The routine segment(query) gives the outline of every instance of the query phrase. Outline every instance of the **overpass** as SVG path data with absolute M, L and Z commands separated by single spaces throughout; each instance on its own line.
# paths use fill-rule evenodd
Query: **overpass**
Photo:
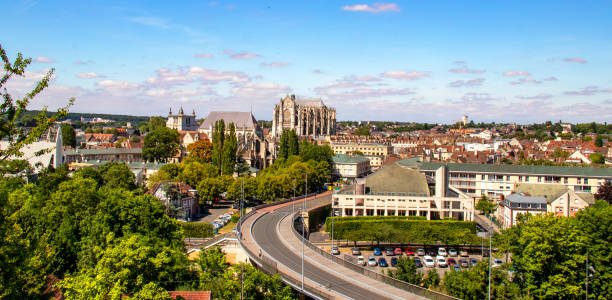
M 302 205 L 308 211 L 331 203 L 331 191 L 318 195 L 311 195 L 307 199 L 287 200 L 259 206 L 242 218 L 240 226 L 241 233 L 240 244 L 247 254 L 252 263 L 267 273 L 272 274 L 279 273 L 283 281 L 304 294 L 316 299 L 457 299 L 452 297 L 397 280 L 362 267 L 342 258 L 330 254 L 321 250 L 302 237 L 296 228 L 302 228 Z

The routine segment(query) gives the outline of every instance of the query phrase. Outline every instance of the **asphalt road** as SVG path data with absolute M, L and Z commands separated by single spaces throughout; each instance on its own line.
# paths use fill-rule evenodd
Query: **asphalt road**
M 282 264 L 298 273 L 301 273 L 301 253 L 294 253 L 283 244 L 279 238 L 277 231 L 277 225 L 283 218 L 292 213 L 292 205 L 274 211 L 263 216 L 255 222 L 253 229 L 253 236 L 263 251 L 268 253 Z M 304 262 L 305 277 L 342 294 L 353 299 L 382 299 L 381 295 L 361 287 L 353 281 L 346 280 L 329 273 L 329 271 L 312 264 L 306 260 Z M 307 202 L 307 206 L 313 206 L 324 201 L 330 202 L 329 197 L 325 197 L 320 200 L 316 200 Z

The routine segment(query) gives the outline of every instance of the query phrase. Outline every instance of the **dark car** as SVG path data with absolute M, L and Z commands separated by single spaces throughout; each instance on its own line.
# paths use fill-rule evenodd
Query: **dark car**
M 426 253 L 426 255 L 434 257 L 437 256 L 436 252 L 432 250 L 427 250 Z
M 477 264 L 478 260 L 479 259 L 473 258 L 472 259 L 471 257 L 470 262 L 471 267 L 473 267 Z
M 386 248 L 386 254 L 387 256 L 391 256 L 395 255 L 394 249 L 392 248 Z
M 396 257 L 392 257 L 390 261 L 391 261 L 391 266 L 396 266 L 398 262 L 398 259 Z
M 457 265 L 457 263 L 455 259 L 453 258 L 448 258 L 447 261 L 447 265 L 448 263 L 449 267 L 451 267 L 455 265 Z
M 353 248 L 352 251 L 352 255 L 358 256 L 361 255 L 361 251 L 359 249 L 355 248 Z
M 467 259 L 460 259 L 459 262 L 460 267 L 464 268 L 468 268 L 469 267 L 469 263 Z
M 423 266 L 423 264 L 420 258 L 419 257 L 415 257 L 414 260 L 415 264 L 417 268 L 422 268 Z
M 378 259 L 378 265 L 381 267 L 388 267 L 388 264 L 385 258 L 383 257 L 382 257 Z
M 373 255 L 377 256 L 381 256 L 382 254 L 381 249 L 379 248 L 374 248 L 373 253 Z

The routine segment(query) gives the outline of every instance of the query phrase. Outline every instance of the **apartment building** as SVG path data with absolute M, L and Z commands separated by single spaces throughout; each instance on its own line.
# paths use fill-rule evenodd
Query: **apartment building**
M 462 192 L 448 185 L 447 176 L 447 168 L 443 166 L 436 170 L 435 180 L 430 180 L 423 174 L 416 170 L 405 167 L 397 163 L 393 163 L 382 167 L 379 171 L 364 178 L 357 178 L 355 184 L 347 187 L 333 195 L 333 209 L 337 216 L 423 216 L 430 220 L 434 219 L 451 218 L 459 220 L 474 221 L 474 199 Z
M 563 184 L 518 184 L 513 193 L 503 199 L 497 212 L 504 228 L 510 227 L 516 224 L 516 218 L 518 214 L 524 213 L 537 214 L 552 213 L 557 216 L 572 217 L 579 211 L 593 204 L 594 200 L 593 194 L 589 193 L 578 193 Z
M 353 155 L 337 154 L 332 157 L 333 165 L 333 172 L 334 176 L 343 178 L 352 179 L 365 176 L 370 172 L 370 161 L 366 157 L 358 155 Z
M 423 162 L 412 159 L 408 159 L 397 162 L 402 165 L 416 169 L 428 177 L 433 178 L 435 171 L 442 166 L 448 166 L 449 184 L 454 187 L 471 196 L 478 198 L 484 195 L 491 199 L 500 200 L 502 195 L 509 196 L 518 184 L 531 183 L 537 184 L 552 183 L 561 184 L 578 193 L 596 193 L 599 186 L 606 181 L 612 181 L 612 168 L 576 167 L 552 166 L 510 165 L 474 164 Z
M 330 147 L 335 154 L 350 154 L 357 151 L 363 153 L 364 156 L 369 159 L 371 168 L 375 169 L 381 166 L 384 160 L 388 155 L 393 153 L 391 144 L 373 143 L 345 142 L 341 142 L 331 141 L 329 144 Z

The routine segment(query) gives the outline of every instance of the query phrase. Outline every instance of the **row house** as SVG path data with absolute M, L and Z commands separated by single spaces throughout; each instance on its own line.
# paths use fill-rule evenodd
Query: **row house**
M 154 184 L 149 193 L 160 200 L 160 202 L 164 205 L 166 214 L 170 215 L 174 217 L 179 217 L 188 220 L 197 217 L 200 213 L 199 198 L 196 189 L 183 182 L 162 181 Z

